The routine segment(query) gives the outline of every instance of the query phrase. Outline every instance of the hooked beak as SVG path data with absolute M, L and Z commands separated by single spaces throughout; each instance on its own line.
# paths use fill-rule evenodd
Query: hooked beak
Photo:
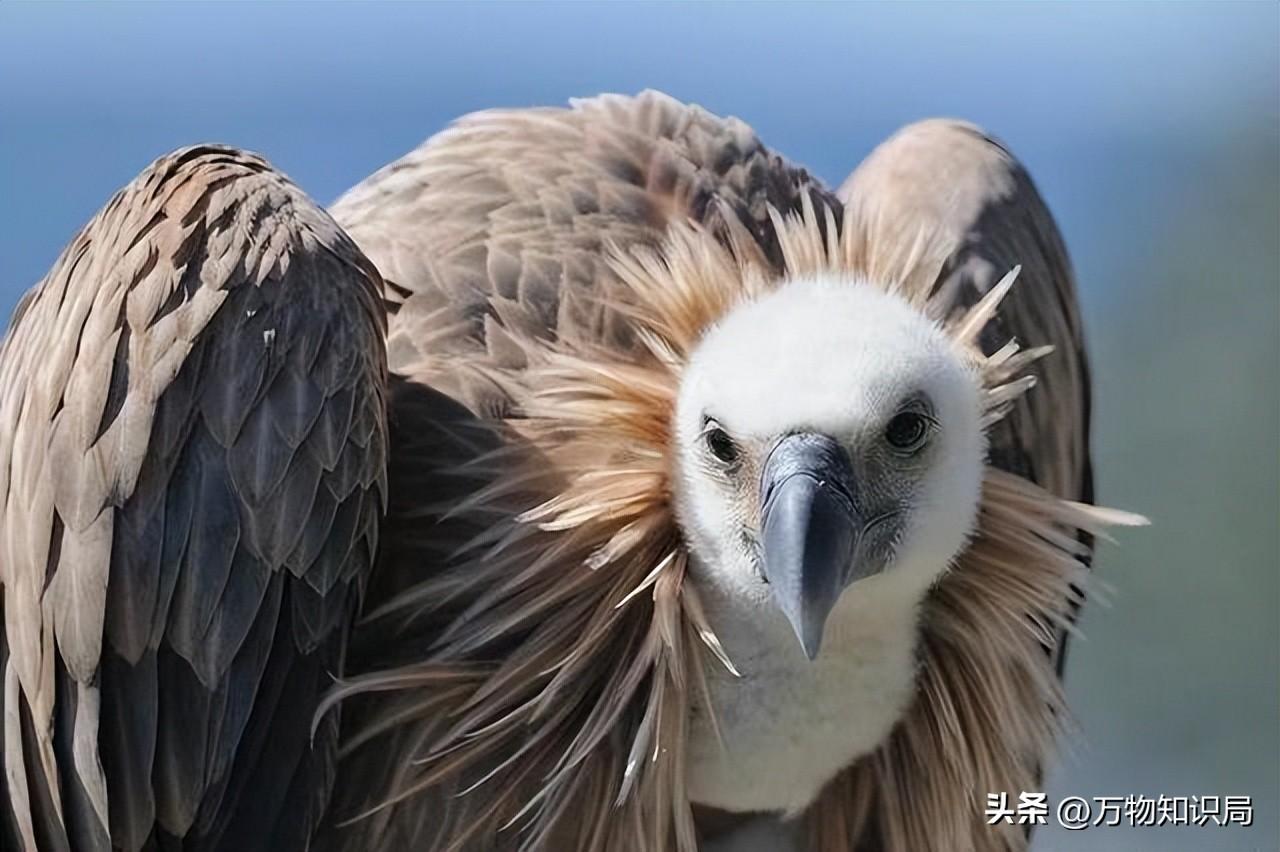
M 785 436 L 769 454 L 762 474 L 764 571 L 777 605 L 789 620 L 809 660 L 817 658 L 827 617 L 849 581 L 853 554 L 863 525 L 855 505 L 853 474 L 848 454 L 832 437 L 814 433 L 802 433 Z

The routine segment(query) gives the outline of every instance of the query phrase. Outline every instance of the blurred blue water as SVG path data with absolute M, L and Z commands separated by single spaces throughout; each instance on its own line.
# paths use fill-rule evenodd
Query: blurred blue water
M 1086 735 L 1053 784 L 1060 794 L 1251 793 L 1258 797 L 1255 833 L 1042 832 L 1039 850 L 1278 849 L 1277 648 L 1277 365 L 1276 194 L 1280 192 L 1280 6 L 1274 3 L 1017 5 L 584 5 L 235 4 L 49 5 L 0 5 L 0 319 L 109 195 L 161 152 L 197 141 L 225 141 L 261 151 L 324 202 L 465 112 L 489 107 L 563 103 L 569 97 L 652 87 L 749 121 L 767 142 L 834 184 L 896 126 L 927 115 L 971 118 L 1001 136 L 1027 164 L 1062 226 L 1076 265 L 1095 359 L 1100 479 L 1106 497 L 1157 515 L 1158 527 L 1103 557 L 1103 574 L 1120 589 L 1113 610 L 1091 607 L 1085 626 L 1095 641 L 1074 648 L 1069 683 Z

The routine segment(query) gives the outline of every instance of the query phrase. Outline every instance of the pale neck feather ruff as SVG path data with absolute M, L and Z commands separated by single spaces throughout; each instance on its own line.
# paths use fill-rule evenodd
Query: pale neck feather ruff
M 370 616 L 426 620 L 462 608 L 421 662 L 348 680 L 325 703 L 376 691 L 397 693 L 354 739 L 355 744 L 402 725 L 418 746 L 379 805 L 356 819 L 382 820 L 430 790 L 450 791 L 434 801 L 438 847 L 612 850 L 697 849 L 697 837 L 684 781 L 689 709 L 706 698 L 706 666 L 732 667 L 685 576 L 688 558 L 672 508 L 672 420 L 683 367 L 705 330 L 743 300 L 755 298 L 789 277 L 838 274 L 885 287 L 940 324 L 981 375 L 988 428 L 1034 383 L 1022 370 L 1049 349 L 1021 350 L 1014 341 L 986 357 L 975 343 L 1014 280 L 1013 272 L 976 305 L 955 315 L 926 296 L 945 259 L 929 233 L 892 255 L 808 205 L 800 217 L 773 216 L 787 269 L 772 271 L 753 238 L 725 211 L 728 247 L 695 225 L 673 225 L 661 249 L 618 253 L 612 262 L 629 300 L 614 307 L 635 319 L 643 351 L 619 353 L 590 340 L 523 340 L 529 367 L 491 375 L 513 398 L 518 415 L 504 424 L 506 448 L 482 461 L 492 483 L 449 514 L 481 517 L 487 530 L 441 571 Z M 1134 516 L 1059 499 L 1023 478 L 988 467 L 975 537 L 922 604 L 916 698 L 886 742 L 833 779 L 803 817 L 812 850 L 845 852 L 873 840 L 887 852 L 1018 850 L 1027 845 L 1021 826 L 990 827 L 982 816 L 986 793 L 1035 790 L 1066 711 L 1053 662 L 1058 637 L 1080 600 L 1088 552 L 1077 533 L 1137 522 Z

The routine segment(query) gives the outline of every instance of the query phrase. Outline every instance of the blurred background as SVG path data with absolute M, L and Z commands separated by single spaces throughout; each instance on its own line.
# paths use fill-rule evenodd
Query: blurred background
M 1028 167 L 1061 225 L 1078 274 L 1095 379 L 1095 454 L 1101 502 L 1149 514 L 1152 528 L 1126 532 L 1098 558 L 1111 605 L 1090 605 L 1068 666 L 1068 688 L 1080 728 L 1050 779 L 1050 796 L 1233 794 L 1254 797 L 1255 827 L 1041 830 L 1036 850 L 1277 850 L 1280 799 L 1280 4 L 1157 5 L 448 5 L 0 5 L 0 318 L 43 273 L 76 230 L 121 186 L 159 154 L 196 141 L 223 141 L 261 151 L 323 203 L 465 112 L 488 107 L 559 104 L 574 96 L 651 87 L 750 122 L 766 142 L 835 186 L 877 142 L 906 122 L 934 114 L 968 117 L 1003 138 Z

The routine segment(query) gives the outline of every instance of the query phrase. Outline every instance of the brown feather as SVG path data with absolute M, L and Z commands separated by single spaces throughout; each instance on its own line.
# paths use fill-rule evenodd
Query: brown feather
M 406 800 L 433 787 L 455 790 L 441 834 L 442 848 L 563 848 L 570 837 L 579 849 L 696 849 L 697 839 L 683 777 L 688 713 L 705 695 L 701 671 L 727 662 L 685 577 L 687 558 L 672 508 L 670 425 L 682 369 L 705 330 L 736 305 L 766 292 L 786 277 L 832 271 L 902 294 L 927 314 L 929 291 L 899 273 L 936 281 L 950 248 L 927 232 L 888 258 L 856 226 L 839 231 L 834 214 L 805 200 L 800 217 L 772 213 L 785 270 L 767 265 L 749 240 L 720 241 L 704 228 L 675 222 L 660 247 L 612 252 L 609 264 L 624 285 L 609 306 L 635 323 L 644 349 L 619 351 L 578 337 L 511 336 L 526 353 L 522 369 L 484 368 L 511 394 L 514 415 L 500 425 L 504 447 L 479 464 L 491 486 L 463 510 L 479 529 L 496 522 L 495 543 L 469 552 L 428 583 L 466 588 L 457 598 L 471 601 L 420 662 L 364 676 L 336 693 L 333 700 L 372 691 L 402 690 L 402 699 L 367 715 L 366 724 L 385 731 L 401 725 L 416 748 L 405 776 L 375 796 L 367 814 L 414 805 Z M 951 849 L 993 848 L 976 794 L 1030 788 L 1063 714 L 1051 649 L 1084 572 L 1070 536 L 1116 518 L 1053 496 L 1030 482 L 991 467 L 984 487 L 978 532 L 962 558 L 935 588 L 924 608 L 919 697 L 889 741 L 834 780 L 806 816 L 816 850 L 855 849 L 873 830 L 888 850 L 927 850 L 945 836 Z M 956 345 L 984 379 L 993 424 L 1028 387 L 1018 372 L 1030 362 L 1011 342 L 987 358 L 973 341 L 1001 298 L 999 292 L 965 312 L 944 311 Z M 412 588 L 380 609 L 379 616 L 432 633 L 446 602 Z M 997 847 L 1021 849 L 1022 834 L 1009 830 Z M 445 357 L 436 370 L 461 367 Z

